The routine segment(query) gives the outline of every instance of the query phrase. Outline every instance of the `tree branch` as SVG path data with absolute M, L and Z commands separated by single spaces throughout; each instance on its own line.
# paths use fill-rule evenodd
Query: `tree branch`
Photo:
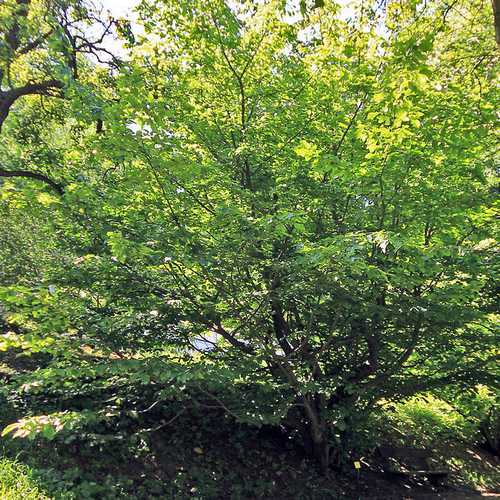
M 51 187 L 55 191 L 60 195 L 64 195 L 64 189 L 62 185 L 54 181 L 45 175 L 41 173 L 24 170 L 17 170 L 11 171 L 0 168 L 0 177 L 17 177 L 34 179 L 43 182 Z
M 63 81 L 54 79 L 33 83 L 29 83 L 23 86 L 14 88 L 6 91 L 0 91 L 0 133 L 3 124 L 9 113 L 12 106 L 18 98 L 28 95 L 46 95 L 50 96 L 52 91 L 63 88 L 64 86 Z

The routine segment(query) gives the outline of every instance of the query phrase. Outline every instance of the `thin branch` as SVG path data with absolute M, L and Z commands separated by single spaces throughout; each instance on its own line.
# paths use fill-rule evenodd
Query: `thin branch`
M 17 53 L 21 55 L 27 54 L 28 53 L 36 49 L 55 32 L 53 28 L 46 33 L 42 35 L 36 39 L 28 43 L 23 47 L 19 49 Z
M 169 420 L 160 424 L 160 425 L 156 426 L 156 427 L 142 430 L 139 432 L 155 432 L 161 429 L 162 428 L 167 426 L 174 422 L 180 416 L 187 411 L 187 408 L 183 408 L 173 417 Z

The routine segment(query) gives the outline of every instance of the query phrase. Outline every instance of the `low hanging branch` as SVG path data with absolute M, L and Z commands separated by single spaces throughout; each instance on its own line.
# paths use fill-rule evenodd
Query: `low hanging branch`
M 62 185 L 56 182 L 45 175 L 41 173 L 24 170 L 6 170 L 0 167 L 0 177 L 17 177 L 34 179 L 43 182 L 51 187 L 55 191 L 60 195 L 64 195 L 64 189 Z

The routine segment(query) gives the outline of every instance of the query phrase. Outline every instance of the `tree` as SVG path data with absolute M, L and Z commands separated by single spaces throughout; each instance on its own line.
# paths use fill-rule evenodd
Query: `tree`
M 62 97 L 78 76 L 79 65 L 86 63 L 82 55 L 91 55 L 99 61 L 106 55 L 115 66 L 119 60 L 102 45 L 103 40 L 111 34 L 115 23 L 113 19 L 104 20 L 100 13 L 81 0 L 57 1 L 47 0 L 10 0 L 3 3 L 0 10 L 0 32 L 2 36 L 0 43 L 0 132 L 14 105 L 22 98 L 28 96 L 53 97 Z M 33 179 L 46 184 L 59 194 L 63 192 L 62 184 L 54 180 L 46 172 L 21 169 L 11 169 L 4 165 L 0 165 L 0 177 L 17 177 Z M 87 35 L 91 28 L 96 34 L 95 38 Z
M 85 344 L 102 350 L 106 345 L 124 357 L 143 348 L 156 353 L 167 345 L 196 350 L 195 338 L 219 339 L 200 355 L 211 364 L 226 366 L 234 378 L 260 384 L 272 393 L 274 401 L 254 401 L 248 420 L 282 422 L 299 435 L 324 472 L 349 447 L 358 423 L 380 402 L 442 385 L 492 382 L 494 362 L 494 286 L 490 269 L 495 265 L 493 203 L 495 98 L 494 75 L 495 49 L 483 2 L 388 2 L 384 10 L 359 6 L 347 21 L 335 3 L 302 4 L 296 13 L 280 1 L 227 3 L 199 1 L 183 2 L 142 2 L 139 11 L 146 36 L 132 44 L 129 64 L 122 67 L 110 90 L 101 87 L 102 116 L 108 125 L 105 134 L 86 133 L 78 143 L 86 182 L 68 183 L 61 201 L 47 203 L 58 239 L 75 259 L 72 267 L 51 272 L 51 282 L 66 293 L 47 315 L 49 324 L 58 310 L 64 311 L 61 331 L 70 328 L 85 332 Z M 76 118 L 90 131 L 92 116 L 84 113 Z M 53 336 L 57 328 L 41 328 L 41 335 Z

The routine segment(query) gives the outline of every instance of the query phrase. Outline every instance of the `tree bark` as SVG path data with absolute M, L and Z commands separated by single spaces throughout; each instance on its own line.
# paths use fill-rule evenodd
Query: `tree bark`
M 312 441 L 314 458 L 318 464 L 320 472 L 324 476 L 328 474 L 330 463 L 330 448 L 326 433 L 322 431 L 318 434 L 313 432 L 313 436 Z
M 492 0 L 492 5 L 494 17 L 494 21 L 496 40 L 498 46 L 500 47 L 500 0 Z
M 304 397 L 304 410 L 305 418 L 308 423 L 306 429 L 307 435 L 303 436 L 304 445 L 306 450 L 317 463 L 319 470 L 322 475 L 327 475 L 330 464 L 330 447 L 328 438 L 327 425 L 325 420 L 322 414 L 324 409 L 316 404 L 312 404 L 311 398 Z M 314 397 L 315 401 L 319 398 Z

